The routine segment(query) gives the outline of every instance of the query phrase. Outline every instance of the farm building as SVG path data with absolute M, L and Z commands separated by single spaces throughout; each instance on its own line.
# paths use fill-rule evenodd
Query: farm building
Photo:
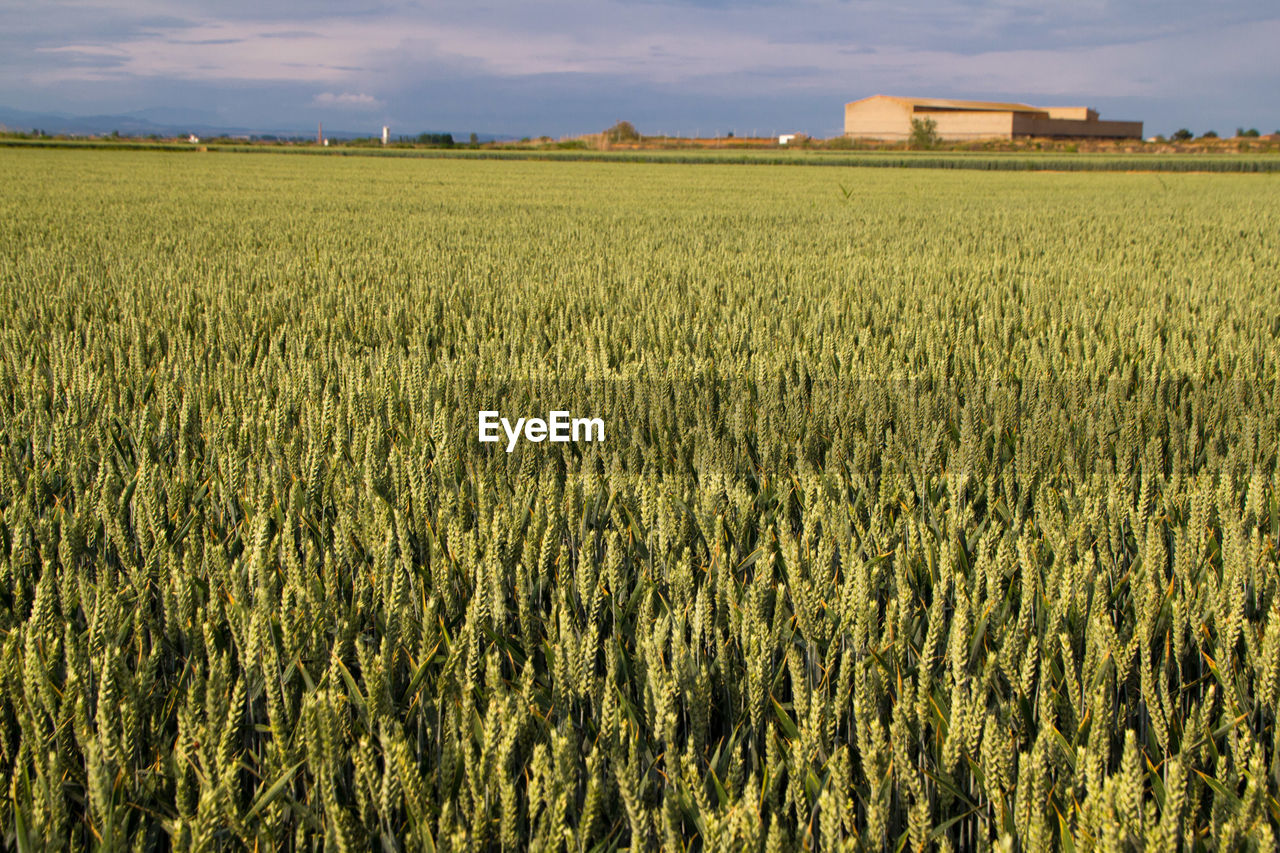
M 1034 107 L 1027 104 L 926 98 L 912 98 L 877 95 L 845 104 L 845 137 L 886 140 L 904 140 L 910 137 L 913 119 L 932 119 L 939 138 L 951 140 L 1010 139 L 1015 137 L 1100 138 L 1142 138 L 1142 121 L 1102 121 L 1096 111 L 1087 107 Z

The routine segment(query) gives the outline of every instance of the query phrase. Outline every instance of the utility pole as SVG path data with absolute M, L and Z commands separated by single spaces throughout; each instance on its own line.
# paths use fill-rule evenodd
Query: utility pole
M 318 123 L 317 138 L 317 144 L 323 144 L 323 137 L 322 122 Z

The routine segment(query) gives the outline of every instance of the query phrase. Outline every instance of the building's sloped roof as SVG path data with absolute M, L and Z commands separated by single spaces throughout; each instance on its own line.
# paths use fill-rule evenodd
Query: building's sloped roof
M 920 98 L 877 95 L 850 103 L 858 103 L 875 99 L 883 99 L 896 101 L 910 107 L 987 111 L 1041 112 L 1045 109 L 1019 103 L 978 101 L 966 100 L 931 98 Z

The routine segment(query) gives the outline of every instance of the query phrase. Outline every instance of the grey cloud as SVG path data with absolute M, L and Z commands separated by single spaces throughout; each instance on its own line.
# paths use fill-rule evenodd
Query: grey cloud
M 200 0 L 167 0 L 167 5 L 184 16 L 197 19 L 213 16 L 226 20 L 269 21 L 276 20 L 291 20 L 304 25 L 308 18 L 390 16 L 413 10 L 417 4 L 407 3 L 366 2 L 368 0 L 277 0 L 268 4 L 257 0 L 221 0 L 215 6 Z M 120 3 L 102 3 L 106 7 L 120 7 Z
M 1275 3 L 1252 0 L 1214 4 L 1176 0 L 1172 2 L 1067 4 L 971 2 L 967 0 L 939 0 L 926 9 L 893 3 L 829 3 L 807 8 L 804 15 L 779 14 L 770 33 L 771 41 L 808 44 L 839 43 L 883 45 L 942 50 L 968 55 L 1009 48 L 1056 49 L 1133 43 L 1161 37 L 1200 33 L 1243 24 L 1268 21 L 1276 17 Z
M 712 0 L 548 0 L 540 4 L 490 3 L 244 2 L 217 4 L 164 0 L 148 14 L 127 13 L 122 4 L 53 4 L 19 12 L 0 9 L 0 105 L 127 111 L 180 103 L 206 109 L 237 125 L 313 124 L 324 107 L 312 101 L 319 92 L 374 92 L 384 112 L 367 116 L 417 130 L 466 130 L 517 134 L 597 130 L 623 116 L 656 131 L 750 129 L 752 124 L 821 133 L 839 132 L 841 104 L 876 91 L 1091 103 L 1109 115 L 1147 119 L 1149 130 L 1280 124 L 1279 64 L 1266 36 L 1279 32 L 1273 0 L 1207 4 L 1185 0 L 1062 4 L 938 0 L 909 8 L 883 0 L 731 3 Z M 144 37 L 192 48 L 191 69 L 206 66 L 207 75 L 176 79 L 105 53 L 39 52 L 38 47 L 126 45 Z M 287 51 L 276 64 L 288 72 L 277 77 L 231 77 L 228 68 Z M 529 65 L 495 63 L 512 46 L 526 51 Z M 340 40 L 358 27 L 369 46 L 355 50 Z M 72 79 L 80 68 L 112 79 Z M 319 70 L 330 76 L 322 83 L 305 77 Z M 719 51 L 732 67 L 718 74 Z M 340 50 L 324 51 L 324 39 L 333 39 Z M 369 33 L 384 27 L 386 44 Z
M 118 68 L 126 63 L 125 57 L 94 51 L 74 51 L 59 51 L 58 56 L 58 63 L 69 66 L 102 69 Z
M 332 64 L 319 62 L 311 63 L 303 63 L 287 62 L 281 64 L 287 67 L 300 68 L 321 68 L 347 72 L 360 72 L 368 69 L 358 66 L 349 66 Z
M 44 46 L 72 43 L 111 43 L 140 35 L 179 30 L 196 24 L 195 19 L 173 15 L 137 14 L 125 10 L 67 4 L 54 2 L 35 4 L 23 10 L 0 8 L 0 32 L 5 40 L 18 39 L 33 46 Z

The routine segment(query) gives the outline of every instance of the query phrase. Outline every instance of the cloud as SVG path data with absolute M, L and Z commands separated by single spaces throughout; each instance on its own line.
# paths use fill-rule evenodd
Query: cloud
M 277 99 L 263 114 L 309 116 L 319 107 L 410 123 L 443 121 L 438 103 L 465 87 L 449 122 L 484 130 L 505 121 L 515 103 L 537 102 L 533 120 L 548 130 L 616 117 L 610 104 L 634 92 L 632 113 L 666 121 L 678 99 L 693 124 L 729 103 L 740 104 L 735 115 L 798 114 L 781 103 L 827 104 L 837 123 L 843 102 L 877 93 L 1094 103 L 1116 117 L 1149 117 L 1148 104 L 1164 99 L 1191 123 L 1215 109 L 1238 111 L 1247 125 L 1280 108 L 1280 97 L 1265 82 L 1275 69 L 1274 45 L 1280 42 L 1280 17 L 1272 0 L 1085 0 L 1051 7 L 1034 0 L 855 0 L 549 0 L 529 5 L 507 0 L 407 2 L 403 0 L 230 1 L 213 5 L 192 0 L 141 0 L 126 13 L 118 0 L 51 0 L 19 13 L 0 4 L 0 104 L 39 103 L 57 106 L 110 99 L 126 110 L 166 103 L 140 91 L 197 92 L 179 102 L 244 113 L 251 101 Z
M 1181 88 L 1180 75 L 1217 84 L 1244 63 L 1254 67 L 1278 32 L 1276 19 L 1236 23 L 1227 14 L 1214 26 L 1192 31 L 1158 27 L 1136 30 L 1126 20 L 1105 35 L 1078 14 L 1046 13 L 1020 1 L 989 2 L 972 9 L 961 0 L 936 0 L 936 15 L 947 27 L 913 16 L 880 0 L 864 2 L 856 15 L 847 4 L 800 3 L 804 13 L 767 3 L 730 9 L 707 7 L 706 0 L 676 0 L 666 15 L 653 15 L 649 4 L 606 0 L 590 11 L 568 0 L 547 0 L 536 17 L 517 7 L 500 16 L 399 9 L 383 15 L 260 20 L 212 19 L 140 31 L 102 45 L 82 40 L 57 49 L 76 53 L 76 61 L 32 69 L 32 80 L 47 83 L 135 76 L 254 82 L 270 81 L 325 85 L 333 100 L 316 100 L 316 106 L 375 108 L 374 100 L 345 100 L 337 93 L 396 89 L 433 62 L 471 73 L 507 78 L 554 74 L 620 75 L 661 85 L 715 84 L 707 91 L 721 95 L 726 87 L 754 91 L 768 78 L 785 88 L 808 87 L 815 91 L 846 87 L 854 98 L 874 79 L 888 79 L 887 89 L 945 84 L 982 91 L 1026 91 L 1026 96 L 1088 93 L 1142 96 Z M 1188 75 L 1183 57 L 1214 54 L 1212 72 Z M 1106 18 L 1106 0 L 1091 0 L 1090 9 Z M 854 25 L 867 11 L 875 12 L 871 26 Z M 91 61 L 95 51 L 103 57 L 99 68 Z M 1160 75 L 1143 73 L 1155 68 L 1167 69 Z
M 376 109 L 382 106 L 382 102 L 367 93 L 343 93 L 323 92 L 315 96 L 312 102 L 314 106 L 325 107 L 332 107 L 355 110 L 363 110 Z

